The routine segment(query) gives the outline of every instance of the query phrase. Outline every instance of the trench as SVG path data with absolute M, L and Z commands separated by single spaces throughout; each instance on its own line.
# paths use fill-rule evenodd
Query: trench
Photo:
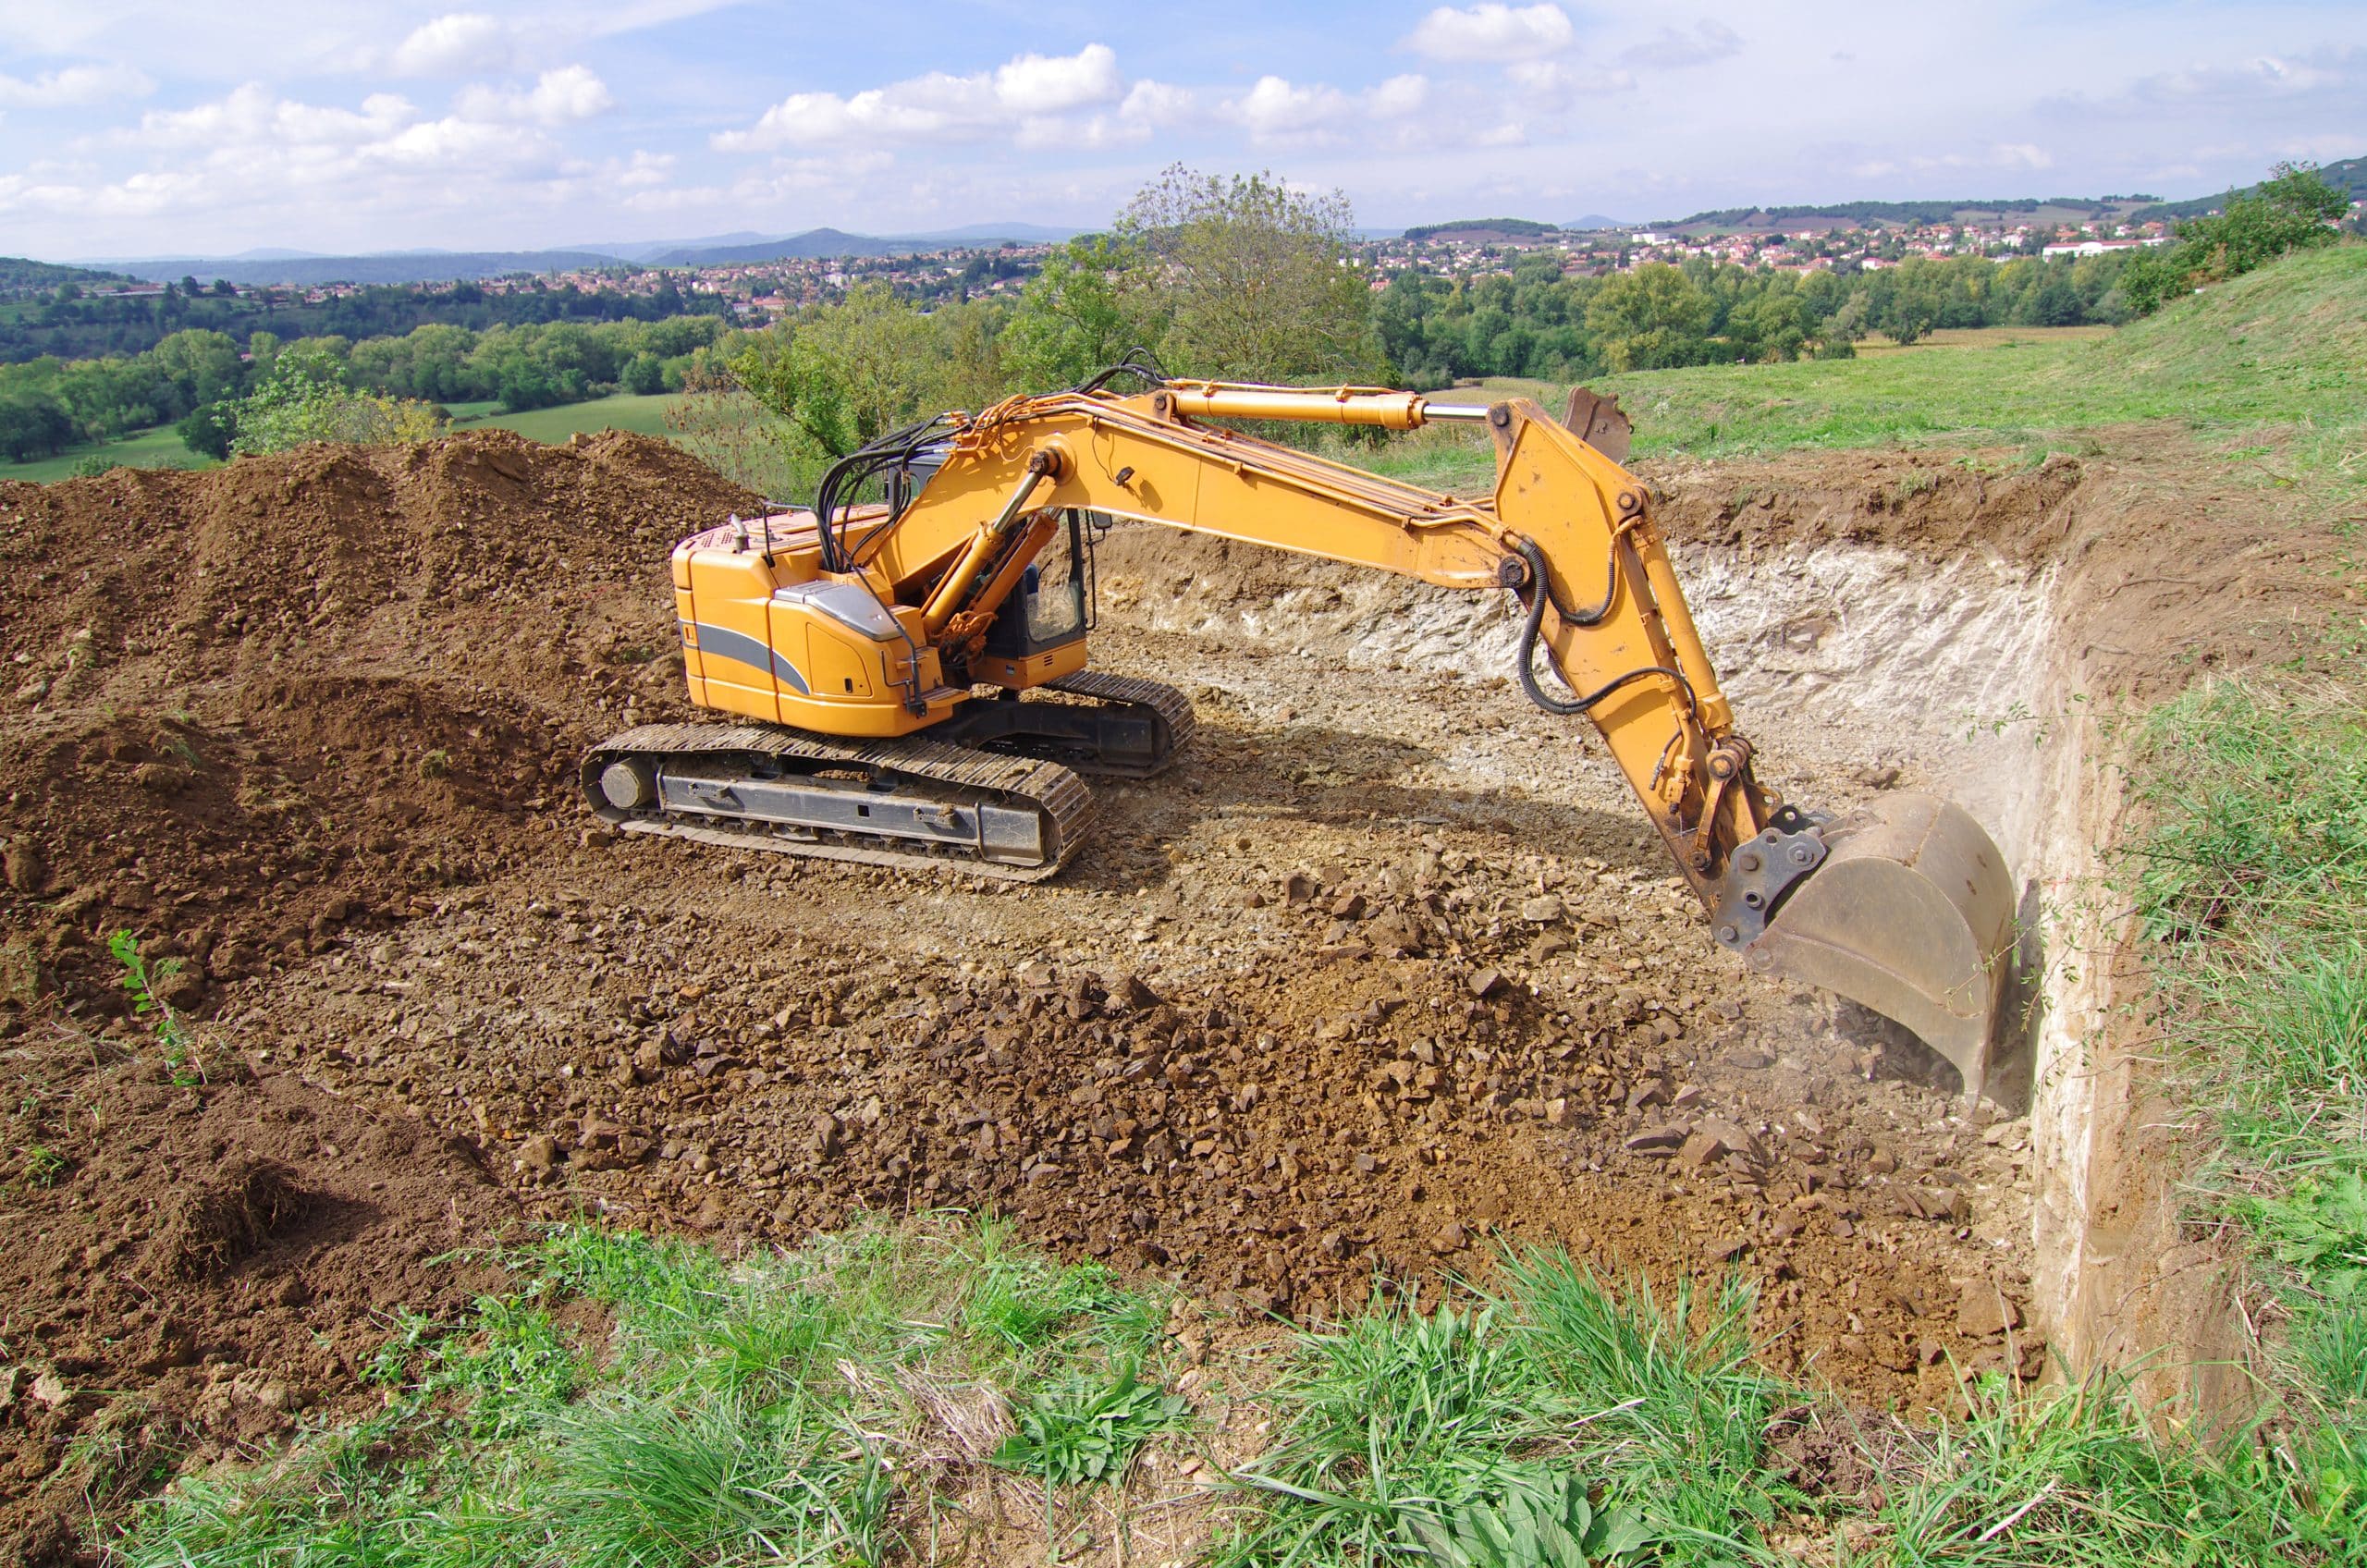
M 1886 787 L 1922 789 L 1962 803 L 1990 830 L 2017 878 L 2018 945 L 1985 1106 L 1951 1099 L 1952 1073 L 1897 1027 L 1844 1003 L 1821 1026 L 1925 1059 L 1908 1075 L 1937 1121 L 1963 1113 L 2027 1126 L 2027 1161 L 2014 1165 L 1988 1233 L 1997 1248 L 2027 1268 L 2033 1329 L 2051 1345 L 2054 1371 L 2139 1365 L 2152 1393 L 2220 1406 L 2238 1377 L 2215 1259 L 2177 1240 L 2157 1182 L 2127 1170 L 2126 1131 L 2139 1092 L 2127 1065 L 2105 1047 L 2122 921 L 2108 903 L 2099 847 L 2112 840 L 2122 805 L 2106 725 L 2090 705 L 2065 620 L 2077 616 L 2059 569 L 1977 551 L 1933 554 L 1884 544 L 1674 545 L 1680 581 L 1741 726 L 1756 742 L 1761 778 L 1803 803 L 1843 811 Z M 1265 643 L 1282 656 L 1374 672 L 1426 672 L 1493 688 L 1515 656 L 1517 618 L 1502 598 L 1446 594 L 1346 570 L 1295 565 L 1296 583 L 1262 594 L 1263 574 L 1230 546 L 1146 540 L 1121 551 L 1111 571 L 1118 609 L 1198 643 Z M 1478 742 L 1456 754 L 1467 773 L 1510 781 L 1527 769 Z M 1236 599 L 1207 590 L 1247 581 L 1253 591 Z

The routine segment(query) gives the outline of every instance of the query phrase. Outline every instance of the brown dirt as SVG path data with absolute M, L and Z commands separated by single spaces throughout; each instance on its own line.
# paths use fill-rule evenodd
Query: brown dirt
M 597 733 L 682 708 L 663 560 L 674 538 L 752 501 L 658 442 L 611 435 L 550 449 L 487 433 L 404 452 L 307 452 L 199 473 L 0 486 L 0 619 L 18 684 L 0 704 L 0 789 L 10 803 L 0 909 L 0 1053 L 13 1079 L 6 1209 L 30 1243 L 5 1259 L 4 1359 L 65 1399 L 18 1393 L 0 1413 L 0 1551 L 63 1561 L 73 1524 L 156 1478 L 144 1460 L 100 1479 L 75 1470 L 93 1436 L 190 1464 L 365 1398 L 354 1377 L 396 1307 L 439 1311 L 484 1286 L 469 1266 L 429 1261 L 524 1219 L 589 1210 L 727 1242 L 793 1240 L 865 1207 L 994 1207 L 1056 1250 L 1168 1275 L 1243 1309 L 1314 1317 L 1488 1263 L 1498 1236 L 1551 1242 L 1661 1282 L 1740 1271 L 1760 1282 L 1767 1361 L 1871 1404 L 1946 1405 L 1956 1370 L 2043 1359 L 2025 1329 L 2029 1229 L 2027 1130 L 1951 1097 L 1929 1056 L 1857 1009 L 1741 978 L 1714 951 L 1608 767 L 1466 654 L 1490 610 L 1404 588 L 1375 601 L 1354 572 L 1155 533 L 1118 534 L 1104 554 L 1101 665 L 1183 685 L 1204 716 L 1195 753 L 1152 785 L 1103 785 L 1100 833 L 1073 871 L 1039 888 L 908 883 L 874 871 L 598 835 L 571 795 L 573 759 Z M 1839 540 L 2132 577 L 2143 496 L 2100 461 L 1998 479 L 1901 458 L 1823 457 L 1658 477 L 1673 537 L 1736 553 Z M 1805 703 L 1775 727 L 1827 804 L 1919 779 L 1897 733 L 1843 731 Z M 194 1060 L 170 1064 L 116 983 L 104 937 L 120 928 L 182 966 L 160 988 L 201 1020 Z M 2258 536 L 2232 527 L 2183 551 L 2240 560 Z M 2148 671 L 2175 653 L 2173 627 L 2129 655 Z M 66 1161 L 55 1185 L 39 1185 L 35 1147 Z

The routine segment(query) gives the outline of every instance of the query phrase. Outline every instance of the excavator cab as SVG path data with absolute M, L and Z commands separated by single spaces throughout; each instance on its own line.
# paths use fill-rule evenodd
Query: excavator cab
M 1024 572 L 1018 587 L 1001 607 L 983 643 L 986 663 L 1021 661 L 1064 647 L 1090 631 L 1094 619 L 1092 541 L 1097 527 L 1107 528 L 1108 521 L 1078 508 L 1067 508 L 1054 540 Z

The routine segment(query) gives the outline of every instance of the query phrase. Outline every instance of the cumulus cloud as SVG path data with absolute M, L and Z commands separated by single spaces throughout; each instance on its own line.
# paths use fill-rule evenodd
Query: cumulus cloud
M 1497 63 L 1529 59 L 1568 49 L 1576 36 L 1569 16 L 1557 5 L 1547 3 L 1517 7 L 1491 1 L 1465 8 L 1442 6 L 1431 10 L 1401 43 L 1400 46 L 1441 62 Z
M 513 53 L 509 31 L 492 17 L 477 13 L 455 13 L 439 17 L 415 29 L 394 50 L 386 62 L 397 73 L 409 76 L 448 76 L 499 70 L 509 64 Z
M 0 106 L 40 109 L 105 104 L 124 99 L 145 97 L 154 91 L 154 82 L 138 69 L 119 65 L 83 65 L 64 67 L 27 79 L 0 74 Z
M 1655 37 L 1624 51 L 1621 57 L 1630 63 L 1662 68 L 1678 68 L 1707 64 L 1739 54 L 1744 41 L 1731 27 L 1707 18 L 1697 21 L 1688 31 L 1664 26 Z
M 1271 74 L 1260 78 L 1247 92 L 1226 106 L 1248 130 L 1252 141 L 1259 144 L 1336 143 L 1356 126 L 1376 133 L 1392 131 L 1429 103 L 1429 82 L 1418 74 L 1400 75 L 1356 94 L 1323 83 L 1298 84 Z
M 1564 60 L 1534 60 L 1515 63 L 1506 67 L 1505 76 L 1518 91 L 1542 100 L 1565 100 L 1583 96 L 1589 97 L 1632 91 L 1638 85 L 1636 78 L 1626 70 L 1592 71 L 1581 69 Z
M 845 96 L 828 92 L 793 94 L 766 111 L 752 128 L 716 134 L 710 141 L 717 150 L 742 153 L 850 142 L 970 141 L 1008 133 L 1022 121 L 1121 101 L 1126 95 L 1113 50 L 1096 43 L 1069 56 L 1021 55 L 992 70 L 962 75 L 936 72 Z
M 2367 49 L 2320 49 L 2294 55 L 2263 55 L 2231 64 L 2190 67 L 2138 77 L 2118 93 L 2102 97 L 2077 94 L 2043 100 L 2042 107 L 2057 113 L 2082 116 L 2153 117 L 2165 112 L 2212 111 L 2244 113 L 2337 104 L 2351 110 L 2367 91 Z
M 571 65 L 541 73 L 533 89 L 519 91 L 472 85 L 456 100 L 457 114 L 467 119 L 480 121 L 525 121 L 554 127 L 591 118 L 615 106 L 615 100 L 601 79 L 584 65 Z

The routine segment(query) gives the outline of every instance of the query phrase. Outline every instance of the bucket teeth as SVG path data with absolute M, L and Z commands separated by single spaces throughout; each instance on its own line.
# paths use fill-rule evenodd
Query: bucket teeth
M 1791 887 L 1761 933 L 1742 949 L 1753 967 L 1839 993 L 1904 1024 L 1958 1069 L 1967 1094 L 1981 1093 L 2014 945 L 2015 889 L 2003 856 L 1980 823 L 1954 803 L 1920 794 L 1895 794 L 1821 830 L 1826 851 L 1820 865 Z

